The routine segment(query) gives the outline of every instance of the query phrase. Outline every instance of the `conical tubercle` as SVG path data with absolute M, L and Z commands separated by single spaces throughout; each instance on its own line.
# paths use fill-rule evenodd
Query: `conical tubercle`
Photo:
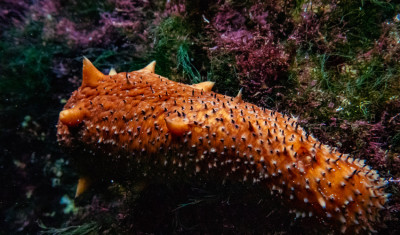
M 76 198 L 77 198 L 81 195 L 88 190 L 92 183 L 92 180 L 90 178 L 86 177 L 83 177 L 79 178 L 76 190 L 75 197 Z
M 60 122 L 68 126 L 69 127 L 73 127 L 78 125 L 82 122 L 86 115 L 86 111 L 83 106 L 84 105 L 78 105 L 74 107 L 69 109 L 66 109 L 60 112 L 59 117 Z
M 152 61 L 152 62 L 147 65 L 147 66 L 140 70 L 137 71 L 139 72 L 144 72 L 155 73 L 155 71 L 156 61 Z
M 189 131 L 190 127 L 189 124 L 189 120 L 185 119 L 177 118 L 165 118 L 166 125 L 170 133 L 175 136 L 181 136 L 185 133 Z
M 101 80 L 105 75 L 98 70 L 90 61 L 88 58 L 84 57 L 83 62 L 82 82 L 82 87 L 96 87 L 98 84 L 99 80 Z
M 111 68 L 108 75 L 116 75 L 117 73 L 118 72 L 114 69 L 116 68 Z
M 209 92 L 211 91 L 215 83 L 216 82 L 207 81 L 206 82 L 202 82 L 197 84 L 190 85 L 194 88 L 199 89 L 204 91 Z
M 241 88 L 238 93 L 236 97 L 235 96 L 234 100 L 239 103 L 242 102 L 242 89 L 244 88 Z

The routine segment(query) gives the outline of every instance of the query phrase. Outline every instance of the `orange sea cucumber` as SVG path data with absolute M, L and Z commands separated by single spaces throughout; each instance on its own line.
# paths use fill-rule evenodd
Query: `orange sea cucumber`
M 286 202 L 296 206 L 295 211 L 300 214 L 312 215 L 334 224 L 341 225 L 341 231 L 371 230 L 380 210 L 387 200 L 387 195 L 384 191 L 385 181 L 362 160 L 342 154 L 318 141 L 301 128 L 295 118 L 242 101 L 241 94 L 234 98 L 212 92 L 213 82 L 205 82 L 193 85 L 187 85 L 175 82 L 154 73 L 155 61 L 139 71 L 117 73 L 113 71 L 108 75 L 101 74 L 86 57 L 83 62 L 83 79 L 82 86 L 74 92 L 60 115 L 58 126 L 58 140 L 63 146 L 87 153 L 77 157 L 79 170 L 84 177 L 80 180 L 77 193 L 81 193 L 90 180 L 106 172 L 114 177 L 126 177 L 127 169 L 134 167 L 144 174 L 168 175 L 181 174 L 188 176 L 215 174 L 219 176 L 219 180 L 226 180 L 255 183 L 266 187 L 283 198 Z

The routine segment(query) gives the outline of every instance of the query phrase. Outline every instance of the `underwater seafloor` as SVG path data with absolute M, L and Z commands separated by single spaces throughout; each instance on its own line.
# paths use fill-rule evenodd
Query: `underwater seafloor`
M 136 182 L 104 182 L 76 200 L 74 196 L 78 177 L 68 155 L 57 145 L 56 130 L 58 115 L 69 96 L 81 83 L 82 56 L 86 56 L 105 74 L 112 66 L 118 71 L 131 71 L 141 68 L 153 59 L 157 61 L 156 73 L 176 81 L 190 84 L 208 80 L 215 81 L 215 92 L 233 96 L 243 87 L 243 99 L 254 104 L 298 117 L 303 127 L 324 143 L 364 160 L 389 182 L 385 190 L 392 195 L 380 215 L 382 221 L 374 226 L 378 233 L 400 234 L 400 5 L 386 0 L 325 1 L 285 0 L 263 1 L 194 1 L 108 0 L 104 1 L 50 0 L 1 0 L 0 5 L 0 172 L 1 177 L 0 204 L 0 234 L 151 234 L 155 233 L 238 234 L 301 234 L 336 233 L 335 228 L 310 223 L 307 218 L 296 219 L 281 208 L 276 199 L 265 199 L 261 191 L 242 185 L 225 187 L 211 183 L 205 185 L 184 181 L 166 185 L 156 183 L 144 186 Z

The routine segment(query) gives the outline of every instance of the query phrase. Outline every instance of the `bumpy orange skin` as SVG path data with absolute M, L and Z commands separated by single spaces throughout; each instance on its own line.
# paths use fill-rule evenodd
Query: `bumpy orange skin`
M 175 82 L 145 70 L 119 74 L 98 76 L 98 83 L 91 81 L 90 86 L 85 84 L 73 93 L 64 110 L 69 110 L 77 106 L 85 115 L 74 115 L 84 118 L 77 123 L 64 116 L 68 121 L 58 123 L 58 138 L 61 144 L 70 148 L 83 148 L 94 155 L 95 159 L 100 157 L 133 159 L 133 162 L 140 162 L 145 175 L 157 166 L 165 168 L 171 174 L 185 174 L 189 176 L 216 173 L 223 179 L 255 183 L 263 185 L 292 205 L 297 206 L 293 210 L 299 216 L 314 216 L 333 224 L 344 231 L 357 231 L 361 229 L 372 229 L 371 225 L 376 221 L 379 211 L 386 202 L 386 195 L 383 191 L 384 182 L 374 170 L 364 164 L 363 160 L 355 159 L 337 152 L 308 135 L 298 125 L 296 119 L 237 99 L 201 89 L 208 86 L 191 86 Z M 90 175 L 90 169 L 82 173 Z

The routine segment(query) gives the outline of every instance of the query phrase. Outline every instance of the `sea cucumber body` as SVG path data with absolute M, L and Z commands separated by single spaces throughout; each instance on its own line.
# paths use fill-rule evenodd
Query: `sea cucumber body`
M 143 175 L 154 173 L 155 166 L 162 167 L 171 174 L 184 174 L 188 176 L 218 174 L 221 179 L 265 185 L 270 191 L 282 197 L 291 205 L 296 205 L 295 211 L 298 215 L 315 216 L 327 222 L 340 225 L 343 231 L 351 229 L 371 229 L 378 216 L 378 212 L 386 202 L 386 195 L 383 191 L 384 180 L 362 160 L 352 158 L 322 144 L 310 135 L 306 134 L 294 118 L 244 102 L 239 98 L 233 98 L 196 87 L 175 82 L 148 71 L 141 70 L 128 73 L 119 73 L 115 75 L 104 75 L 95 83 L 85 84 L 72 94 L 64 109 L 68 111 L 58 125 L 58 140 L 64 147 L 82 149 L 91 155 L 89 163 L 83 159 L 81 173 L 90 175 L 90 166 L 96 163 L 96 159 L 104 158 L 115 159 L 130 159 L 141 166 Z

